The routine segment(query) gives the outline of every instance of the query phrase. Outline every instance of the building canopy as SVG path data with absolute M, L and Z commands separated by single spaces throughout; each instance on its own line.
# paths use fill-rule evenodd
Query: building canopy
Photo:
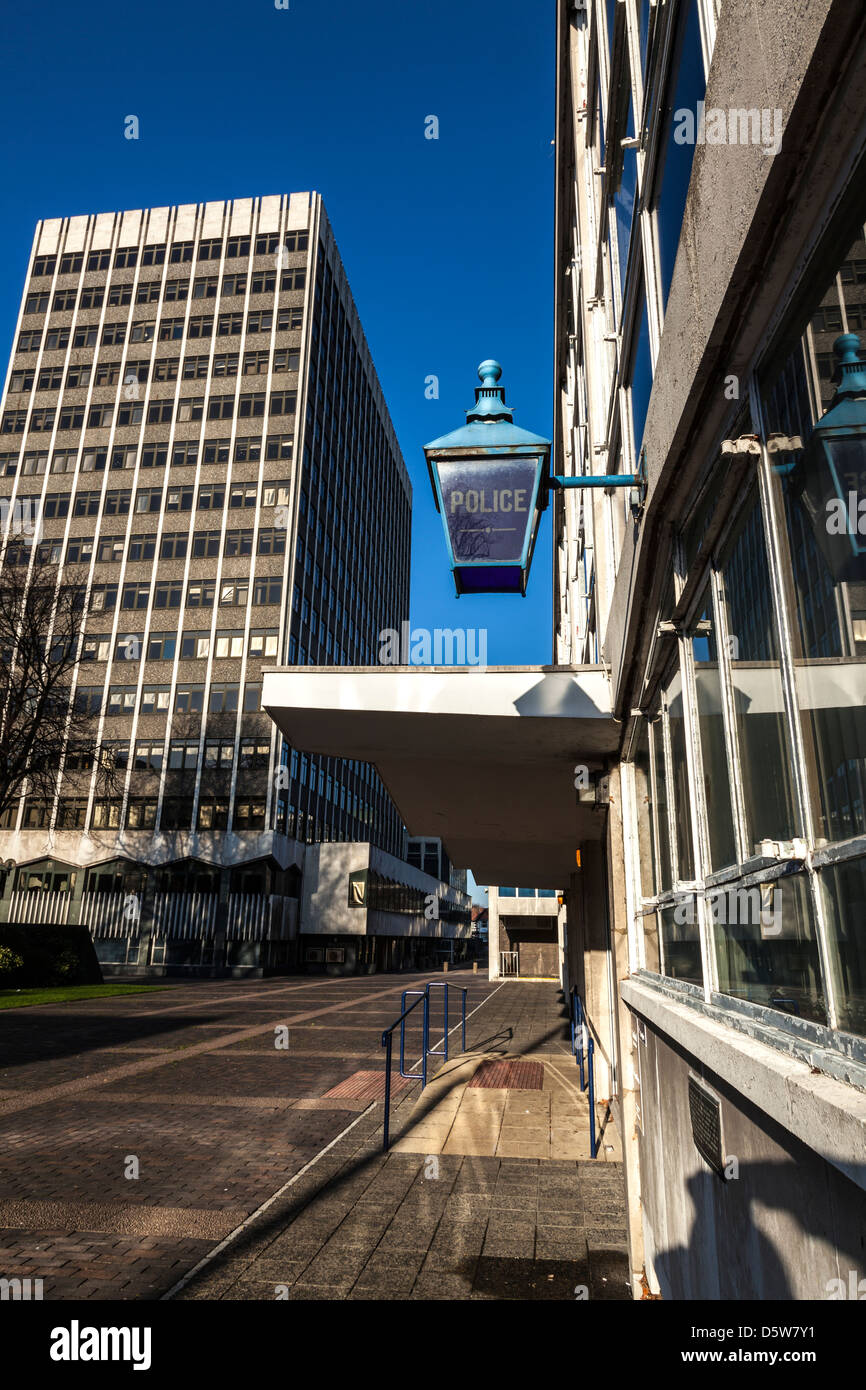
M 610 681 L 601 667 L 388 668 L 304 668 L 277 669 L 264 673 L 262 704 L 291 746 L 312 753 L 373 763 L 411 834 L 440 835 L 454 864 L 471 870 L 478 881 L 540 888 L 567 881 L 575 866 L 575 848 L 583 841 L 601 838 L 604 817 L 588 801 L 578 800 L 576 767 L 587 767 L 590 779 L 618 749 L 618 726 L 610 715 Z

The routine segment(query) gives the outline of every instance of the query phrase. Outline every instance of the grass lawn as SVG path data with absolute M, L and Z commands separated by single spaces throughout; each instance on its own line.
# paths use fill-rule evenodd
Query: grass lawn
M 0 990 L 0 1010 L 42 1004 L 51 1004 L 108 997 L 171 988 L 171 986 L 160 985 L 107 983 L 99 985 L 78 985 L 12 990 Z

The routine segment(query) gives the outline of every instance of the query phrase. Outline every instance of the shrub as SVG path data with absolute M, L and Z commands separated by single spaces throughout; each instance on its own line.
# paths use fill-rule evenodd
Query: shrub
M 24 965 L 24 958 L 17 952 L 8 947 L 0 945 L 0 981 L 4 981 L 21 971 Z
M 81 965 L 78 955 L 69 949 L 61 951 L 54 959 L 54 973 L 58 980 L 64 983 L 71 982 L 80 972 Z
M 9 923 L 0 925 L 0 982 L 10 968 L 3 963 L 11 957 L 15 960 L 14 973 L 6 981 L 23 988 L 68 984 L 102 983 L 102 975 L 89 932 L 84 926 L 19 925 Z

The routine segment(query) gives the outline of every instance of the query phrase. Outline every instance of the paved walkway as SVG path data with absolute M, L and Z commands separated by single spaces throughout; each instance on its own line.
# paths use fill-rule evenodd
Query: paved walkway
M 327 1154 L 171 1295 L 183 1299 L 626 1299 L 630 1298 L 624 1195 L 618 1136 L 599 1105 L 599 1159 L 590 1159 L 588 1103 L 579 1086 L 558 986 L 520 981 L 490 992 L 471 1021 L 470 1053 L 453 1055 L 420 1095 L 415 1088 L 397 1098 L 390 1153 L 382 1155 L 380 1114 L 366 1114 Z
M 0 1277 L 43 1278 L 45 1299 L 84 1298 L 224 1297 L 574 1297 L 578 1285 L 593 1297 L 627 1296 L 620 1165 L 551 1157 L 557 1070 L 573 1085 L 575 1077 L 558 990 L 550 984 L 497 984 L 460 972 L 451 979 L 469 989 L 469 1044 L 474 1054 L 543 1055 L 543 1091 L 498 1093 L 501 1121 L 491 1154 L 459 1154 L 448 1137 L 439 1151 L 381 1153 L 382 1029 L 396 1018 L 401 991 L 430 977 L 410 976 L 178 984 L 169 991 L 0 1014 Z M 419 1087 L 411 1082 L 395 1096 L 394 1131 L 399 1144 L 411 1133 Z M 508 1143 L 539 1143 L 539 1104 L 545 1108 L 549 1147 L 541 1160 L 508 1154 Z M 519 1126 L 519 1096 L 531 1096 L 526 1136 L 515 1139 L 505 1132 Z M 617 1141 L 608 1125 L 601 1152 L 615 1158 Z M 575 1107 L 572 1139 L 579 1149 L 584 1139 Z M 427 1089 L 426 1113 L 445 1085 Z M 461 1096 L 483 1093 L 462 1083 Z

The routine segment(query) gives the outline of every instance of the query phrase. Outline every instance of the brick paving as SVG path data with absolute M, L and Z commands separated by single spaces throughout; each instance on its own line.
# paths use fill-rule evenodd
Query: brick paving
M 382 1075 L 381 1031 L 398 1016 L 401 991 L 431 977 L 403 975 L 345 979 L 181 983 L 164 992 L 11 1011 L 0 1019 L 0 1277 L 43 1278 L 45 1299 L 111 1299 L 190 1298 L 628 1298 L 621 1174 L 618 1163 L 441 1153 L 381 1152 L 382 1104 L 359 1095 L 327 1095 L 364 1072 Z M 468 988 L 468 1046 L 483 1054 L 546 1056 L 545 1072 L 573 1076 L 561 997 L 552 983 L 495 985 L 461 972 L 454 981 Z M 413 1132 L 420 1087 L 411 1083 L 393 1096 L 393 1132 L 398 1142 Z M 275 1046 L 276 1030 L 289 1026 L 289 1050 Z M 441 1042 L 431 1022 L 431 1044 Z
M 185 982 L 155 993 L 9 1011 L 0 1020 L 0 1277 L 43 1277 L 45 1298 L 156 1298 L 357 1118 L 370 1102 L 323 1099 L 325 1092 L 362 1069 L 383 1071 L 380 1033 L 398 1014 L 401 991 L 421 977 L 400 976 L 357 979 L 303 979 L 239 982 Z M 468 988 L 476 1004 L 492 991 L 484 977 L 471 977 Z M 275 1029 L 288 1024 L 289 1050 L 276 1050 Z M 130 1156 L 138 1159 L 138 1177 L 126 1177 Z M 348 1025 L 334 1032 L 331 1020 Z

